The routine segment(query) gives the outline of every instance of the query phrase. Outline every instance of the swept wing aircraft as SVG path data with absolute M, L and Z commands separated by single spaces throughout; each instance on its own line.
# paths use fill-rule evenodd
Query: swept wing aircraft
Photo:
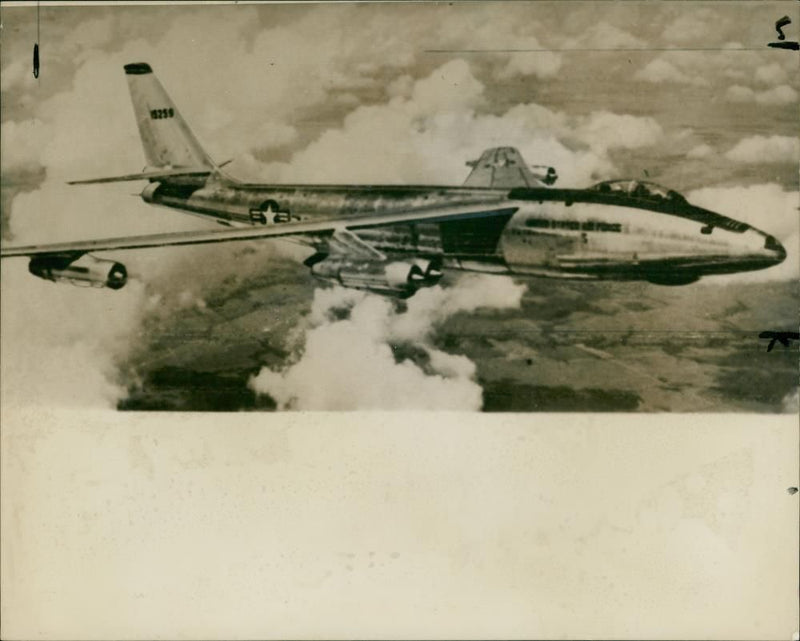
M 70 183 L 83 184 L 123 181 L 148 181 L 140 196 L 146 203 L 163 206 L 218 222 L 226 228 L 50 244 L 1 248 L 1 257 L 29 256 L 29 272 L 44 279 L 118 289 L 126 285 L 127 271 L 123 263 L 94 256 L 93 252 L 287 237 L 305 243 L 314 251 L 304 262 L 315 276 L 347 286 L 402 297 L 438 282 L 446 269 L 529 276 L 577 279 L 642 280 L 665 285 L 689 284 L 703 276 L 768 268 L 784 260 L 786 251 L 773 236 L 733 219 L 693 205 L 677 192 L 636 180 L 606 181 L 584 190 L 552 188 L 557 178 L 555 170 L 536 171 L 526 164 L 518 150 L 509 146 L 490 149 L 468 164 L 472 169 L 463 186 L 373 185 L 246 184 L 229 176 L 207 155 L 147 63 L 133 63 L 124 66 L 147 165 L 142 173 Z

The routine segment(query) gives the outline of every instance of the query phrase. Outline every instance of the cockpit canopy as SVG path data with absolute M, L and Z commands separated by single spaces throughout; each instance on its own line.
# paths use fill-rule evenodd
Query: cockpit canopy
M 685 203 L 686 199 L 682 195 L 675 191 L 651 182 L 628 179 L 614 180 L 601 182 L 589 188 L 590 191 L 594 191 L 632 198 L 643 199 L 653 201 L 670 201 L 680 203 Z
M 696 221 L 702 224 L 701 233 L 710 234 L 717 227 L 738 233 L 742 233 L 752 228 L 747 224 L 708 210 L 691 205 L 684 196 L 677 192 L 651 182 L 641 181 L 633 179 L 603 181 L 586 189 L 586 191 L 609 195 L 616 204 L 648 209 L 648 204 L 653 207 L 655 211 L 661 211 Z

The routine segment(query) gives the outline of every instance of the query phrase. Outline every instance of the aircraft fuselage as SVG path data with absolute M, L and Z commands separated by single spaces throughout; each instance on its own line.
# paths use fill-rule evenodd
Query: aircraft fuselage
M 317 220 L 347 216 L 352 218 L 396 211 L 419 211 L 454 206 L 476 206 L 476 210 L 512 206 L 517 210 L 511 218 L 468 221 L 446 225 L 428 222 L 356 230 L 357 235 L 376 249 L 390 256 L 439 257 L 449 269 L 575 279 L 647 280 L 668 285 L 686 284 L 706 275 L 762 269 L 783 261 L 786 250 L 772 237 L 748 225 L 691 205 L 672 191 L 668 197 L 646 198 L 594 190 L 525 189 L 380 185 L 360 186 L 338 185 L 252 185 L 211 180 L 153 182 L 141 193 L 144 201 L 212 218 L 225 225 L 270 225 L 299 220 Z M 317 248 L 324 252 L 324 240 L 320 239 Z

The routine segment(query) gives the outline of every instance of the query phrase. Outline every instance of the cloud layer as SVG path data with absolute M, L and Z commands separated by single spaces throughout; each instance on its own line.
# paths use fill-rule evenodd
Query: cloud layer
M 2 402 L 3 410 L 11 415 L 21 407 L 33 407 L 43 403 L 58 407 L 82 408 L 113 407 L 127 392 L 117 375 L 118 360 L 124 357 L 131 340 L 136 334 L 147 307 L 144 286 L 136 281 L 114 294 L 113 301 L 95 290 L 60 285 L 30 277 L 24 260 L 4 261 L 1 278 L 3 295 L 2 308 Z
M 699 206 L 725 212 L 726 215 L 750 224 L 777 237 L 787 250 L 787 259 L 778 266 L 765 270 L 730 276 L 714 277 L 732 282 L 739 281 L 796 280 L 800 272 L 800 232 L 798 228 L 798 214 L 797 209 L 800 195 L 796 192 L 784 191 L 778 184 L 770 183 L 741 187 L 709 187 L 690 192 L 687 196 L 690 202 Z
M 789 105 L 798 103 L 798 93 L 791 87 L 787 85 L 781 85 L 767 90 L 757 91 L 745 86 L 733 85 L 726 92 L 725 97 L 727 101 L 742 103 L 754 102 L 760 105 Z
M 249 383 L 256 392 L 270 395 L 282 409 L 315 410 L 372 410 L 376 409 L 431 410 L 480 410 L 482 403 L 482 390 L 475 380 L 475 364 L 465 356 L 450 354 L 433 346 L 432 336 L 437 325 L 456 313 L 473 311 L 480 308 L 513 309 L 518 307 L 525 287 L 507 278 L 476 275 L 469 275 L 461 278 L 450 288 L 435 287 L 422 290 L 407 302 L 405 309 L 398 311 L 392 301 L 370 294 L 340 288 L 316 289 L 309 327 L 305 332 L 304 344 L 297 348 L 296 362 L 278 372 L 265 367 Z
M 738 163 L 797 163 L 800 158 L 800 139 L 783 136 L 762 136 L 758 135 L 743 139 L 725 154 L 726 158 Z

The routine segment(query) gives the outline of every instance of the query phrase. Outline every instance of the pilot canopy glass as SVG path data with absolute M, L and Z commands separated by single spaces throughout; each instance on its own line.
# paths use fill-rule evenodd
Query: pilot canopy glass
M 589 188 L 589 190 L 621 196 L 657 201 L 687 202 L 686 200 L 680 193 L 652 182 L 629 179 L 606 181 L 597 184 Z

